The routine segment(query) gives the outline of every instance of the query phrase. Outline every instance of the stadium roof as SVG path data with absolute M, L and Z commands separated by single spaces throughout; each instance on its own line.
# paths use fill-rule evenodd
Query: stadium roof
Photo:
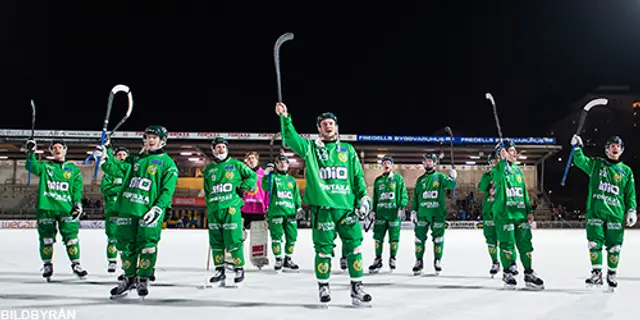
M 403 136 L 381 135 L 340 134 L 340 140 L 352 143 L 365 163 L 376 163 L 383 155 L 390 154 L 396 163 L 403 164 L 420 163 L 424 153 L 432 152 L 441 156 L 443 165 L 451 162 L 449 153 L 451 137 L 446 136 Z M 247 152 L 255 151 L 261 154 L 261 162 L 265 164 L 270 152 L 270 142 L 275 135 L 271 133 L 227 133 L 205 132 L 171 132 L 165 150 L 183 166 L 203 166 L 211 156 L 210 143 L 214 137 L 226 137 L 230 142 L 229 149 L 232 157 L 242 159 Z M 62 138 L 68 143 L 68 160 L 84 160 L 99 141 L 101 135 L 101 131 L 80 131 L 36 130 L 35 135 L 36 140 L 48 142 L 55 138 Z M 485 164 L 487 156 L 499 140 L 495 137 L 453 137 L 455 164 Z M 562 149 L 556 143 L 555 138 L 543 137 L 525 137 L 523 138 L 513 138 L 517 143 L 520 154 L 520 160 L 523 164 L 532 165 Z M 22 130 L 0 129 L 0 159 L 24 159 L 24 143 L 30 134 L 30 130 Z M 135 153 L 141 146 L 142 132 L 123 131 L 115 133 L 112 139 L 114 145 L 126 147 Z M 281 140 L 276 134 L 274 145 L 274 153 L 280 152 Z M 305 138 L 316 139 L 318 134 L 300 134 Z M 289 156 L 293 156 L 290 150 L 284 150 Z M 41 145 L 38 149 L 46 151 L 46 147 Z M 43 156 L 47 156 L 47 152 L 39 151 Z

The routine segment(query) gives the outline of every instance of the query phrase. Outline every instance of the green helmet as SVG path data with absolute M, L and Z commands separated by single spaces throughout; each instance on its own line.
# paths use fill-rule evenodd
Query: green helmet
M 505 150 L 507 150 L 511 147 L 516 147 L 515 141 L 514 140 L 509 138 L 505 138 L 503 141 L 503 143 Z
M 160 137 L 161 141 L 166 141 L 168 137 L 168 132 L 166 128 L 162 126 L 156 125 L 149 125 L 145 130 L 143 134 L 143 138 L 144 137 L 149 134 L 152 134 L 157 136 Z
M 116 154 L 121 151 L 123 151 L 128 155 L 130 154 L 129 150 L 127 148 L 123 147 L 119 147 L 115 149 L 115 154 Z
M 611 145 L 614 144 L 618 144 L 620 145 L 622 150 L 624 150 L 624 143 L 622 139 L 618 136 L 612 136 L 606 141 L 605 148 L 607 148 Z
M 392 157 L 388 155 L 386 155 L 382 158 L 381 162 L 384 163 L 382 162 L 389 161 L 392 165 L 394 162 L 394 161 Z
M 219 144 L 223 144 L 227 146 L 228 146 L 228 142 L 225 138 L 221 137 L 217 137 L 212 141 L 211 146 L 212 148 L 216 148 L 214 147 Z
M 428 159 L 432 159 L 434 162 L 434 164 L 437 164 L 438 162 L 438 157 L 437 155 L 433 153 L 428 153 L 430 154 L 425 154 L 424 156 L 424 160 Z
M 330 119 L 334 120 L 336 124 L 338 123 L 338 119 L 337 119 L 336 115 L 330 112 L 325 112 L 318 116 L 317 119 L 316 123 L 318 127 L 320 126 L 320 122 L 326 119 Z
M 282 161 L 286 161 L 284 162 L 289 163 L 289 160 L 287 156 L 283 154 L 281 154 L 276 157 L 276 162 Z
M 56 144 L 60 144 L 65 148 L 67 148 L 67 144 L 66 143 L 63 139 L 57 138 L 55 139 L 53 139 L 50 145 L 50 148 L 54 146 Z

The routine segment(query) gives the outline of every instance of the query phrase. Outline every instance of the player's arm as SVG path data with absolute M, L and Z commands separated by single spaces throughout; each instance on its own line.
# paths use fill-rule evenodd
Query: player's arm
M 244 191 L 251 191 L 257 188 L 257 184 L 258 178 L 256 173 L 245 164 L 240 162 L 241 165 L 239 167 L 240 174 L 244 181 L 240 184 L 240 188 Z
M 413 211 L 418 211 L 419 205 L 419 196 L 417 196 L 423 192 L 420 189 L 420 183 L 421 177 L 417 179 L 414 187 L 413 196 L 411 200 L 411 207 Z
M 455 180 L 450 176 L 448 176 L 444 174 L 442 174 L 442 178 L 444 182 L 443 184 L 445 189 L 450 190 L 456 189 L 455 188 L 456 184 L 456 180 Z
M 159 195 L 154 205 L 158 207 L 164 211 L 172 205 L 172 199 L 175 192 L 176 187 L 178 179 L 178 171 L 177 167 L 173 161 L 166 161 L 164 165 L 168 168 L 163 172 L 159 188 Z
M 482 176 L 478 185 L 478 190 L 479 190 L 485 194 L 489 192 L 491 185 L 491 177 L 489 173 L 484 173 Z
M 208 205 L 208 199 L 210 196 L 212 188 L 212 181 L 211 176 L 207 174 L 208 170 L 208 167 L 204 167 L 206 168 L 203 171 L 203 184 L 204 196 L 207 207 Z
M 400 207 L 405 208 L 407 207 L 408 203 L 408 195 L 406 185 L 402 176 L 398 175 L 397 174 L 398 180 L 397 186 L 398 188 L 398 194 L 400 197 Z
M 294 181 L 294 195 L 295 205 L 296 211 L 301 208 L 302 208 L 300 192 L 299 187 L 297 181 Z
M 83 191 L 83 177 L 81 172 L 79 168 L 76 167 L 74 171 L 75 171 L 73 175 L 73 180 L 71 188 L 71 196 L 72 204 L 75 205 L 81 205 L 82 201 Z
M 628 170 L 629 174 L 629 178 L 627 181 L 627 185 L 625 189 L 625 204 L 626 212 L 632 211 L 636 211 L 637 209 L 636 194 L 635 181 L 633 173 L 630 168 Z
M 127 158 L 126 161 L 118 161 L 114 160 L 113 153 L 110 148 L 105 148 L 105 153 L 111 155 L 109 156 L 103 157 L 101 168 L 105 174 L 110 175 L 116 177 L 124 177 L 131 165 L 128 161 L 131 159 Z
M 115 180 L 112 176 L 105 173 L 106 174 L 103 174 L 102 180 L 100 185 L 100 189 L 101 193 L 105 196 L 108 196 L 117 193 L 116 190 L 118 189 L 119 185 L 115 184 L 114 181 Z
M 367 188 L 366 183 L 364 177 L 364 172 L 356 151 L 350 145 L 350 162 L 353 167 L 353 191 L 356 198 L 356 207 L 362 206 L 361 201 L 366 198 L 369 201 L 367 193 Z
M 374 182 L 373 187 L 374 185 L 373 192 L 372 207 L 374 211 L 377 209 L 378 201 L 380 195 L 377 187 L 379 179 L 381 179 L 381 175 L 374 180 Z
M 295 153 L 301 157 L 306 159 L 308 155 L 311 155 L 311 148 L 310 141 L 300 136 L 295 129 L 292 123 L 291 115 L 289 114 L 286 116 L 281 115 L 282 123 L 283 140 L 287 147 L 288 147 Z
M 40 176 L 43 171 L 43 167 L 44 167 L 43 163 L 37 160 L 36 157 L 35 152 L 31 152 L 33 153 L 27 153 L 25 164 L 25 169 L 29 171 L 29 163 L 31 163 L 31 173 L 37 176 Z
M 585 155 L 581 147 L 577 146 L 576 147 L 574 153 L 573 161 L 576 166 L 586 173 L 590 175 L 593 171 L 595 164 L 595 160 Z

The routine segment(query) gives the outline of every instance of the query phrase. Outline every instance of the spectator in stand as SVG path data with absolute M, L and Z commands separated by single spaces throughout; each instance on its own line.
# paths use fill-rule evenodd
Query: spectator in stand
M 250 229 L 250 225 L 252 221 L 260 221 L 265 219 L 265 217 L 268 205 L 268 196 L 266 191 L 261 188 L 264 171 L 263 169 L 259 167 L 259 154 L 253 151 L 246 154 L 244 160 L 248 167 L 255 171 L 258 177 L 257 186 L 253 191 L 245 191 L 243 196 L 244 200 L 244 205 L 241 209 L 242 216 L 244 220 L 244 229 Z

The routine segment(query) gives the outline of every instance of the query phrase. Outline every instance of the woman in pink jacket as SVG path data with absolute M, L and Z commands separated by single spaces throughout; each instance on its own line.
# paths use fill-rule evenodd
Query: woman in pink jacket
M 253 191 L 244 191 L 244 205 L 241 209 L 242 216 L 244 219 L 244 229 L 250 229 L 250 225 L 252 221 L 257 221 L 264 220 L 268 206 L 268 196 L 266 191 L 261 188 L 263 176 L 265 174 L 263 169 L 259 167 L 259 156 L 257 152 L 252 151 L 247 153 L 245 156 L 244 161 L 249 167 L 255 171 L 258 177 L 257 188 Z

